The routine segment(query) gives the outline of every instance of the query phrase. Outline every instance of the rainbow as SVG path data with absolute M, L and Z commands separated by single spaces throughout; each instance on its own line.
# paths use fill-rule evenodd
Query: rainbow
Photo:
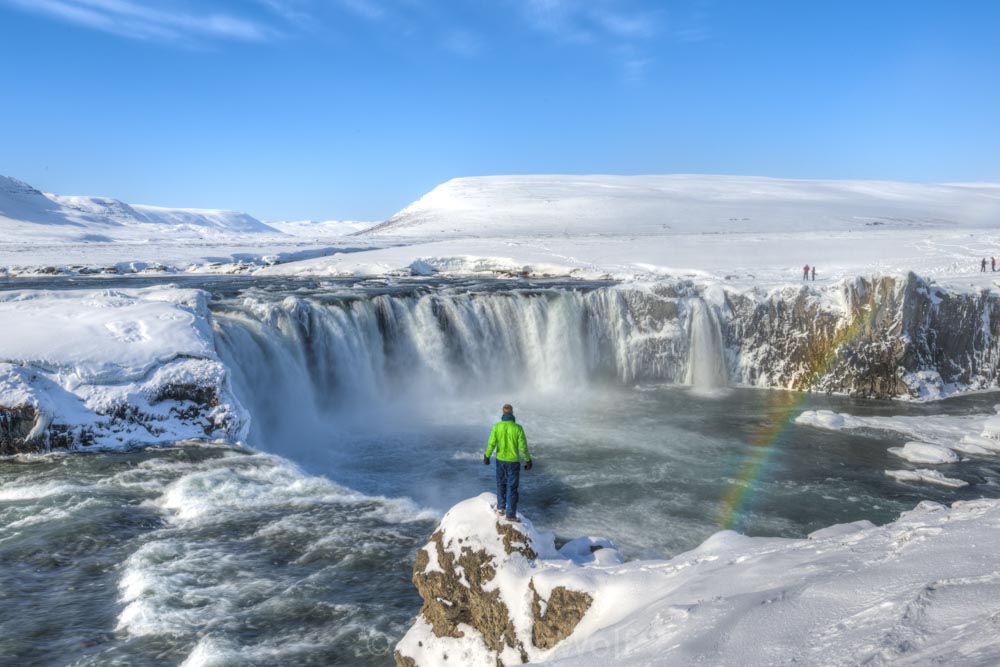
M 718 525 L 724 529 L 738 529 L 770 460 L 780 444 L 783 436 L 800 412 L 800 408 L 808 396 L 806 392 L 771 391 L 769 395 L 769 408 L 766 413 L 773 416 L 751 434 L 749 439 L 750 451 L 743 461 L 735 480 L 724 494 L 716 520 Z M 874 295 L 870 295 L 868 303 L 857 308 L 849 325 L 837 331 L 826 347 L 826 353 L 816 356 L 804 375 L 793 382 L 794 386 L 801 390 L 809 389 L 828 372 L 843 347 L 855 341 L 866 331 L 870 330 L 876 315 Z

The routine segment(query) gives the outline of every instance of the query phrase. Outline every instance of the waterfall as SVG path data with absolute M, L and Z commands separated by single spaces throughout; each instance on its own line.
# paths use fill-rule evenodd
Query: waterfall
M 697 391 L 708 392 L 726 387 L 728 383 L 728 373 L 725 360 L 721 329 L 715 313 L 701 298 L 692 299 L 689 320 L 689 349 L 686 382 Z
M 412 409 L 436 409 L 444 399 L 477 399 L 490 394 L 518 395 L 575 392 L 601 383 L 630 384 L 643 381 L 683 383 L 685 366 L 683 330 L 677 326 L 675 311 L 650 307 L 666 303 L 661 298 L 612 286 L 588 290 L 564 289 L 463 292 L 446 290 L 401 294 L 298 294 L 291 296 L 257 293 L 243 298 L 213 301 L 212 312 L 218 350 L 232 374 L 233 391 L 252 413 L 251 443 L 314 434 L 313 443 L 329 443 L 331 431 L 364 419 L 377 420 L 372 411 L 389 402 Z

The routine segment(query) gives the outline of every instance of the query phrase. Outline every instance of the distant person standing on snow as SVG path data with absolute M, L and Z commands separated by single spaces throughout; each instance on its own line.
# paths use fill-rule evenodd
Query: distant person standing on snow
M 518 493 L 520 464 L 519 457 L 525 460 L 524 470 L 531 470 L 532 464 L 523 428 L 516 423 L 512 406 L 506 403 L 502 408 L 501 420 L 493 426 L 484 456 L 484 464 L 489 465 L 491 456 L 496 449 L 496 469 L 497 499 L 496 512 L 511 521 L 518 522 L 516 511 L 519 497 Z
M 815 281 L 816 273 L 816 268 L 817 267 L 813 266 L 811 268 L 811 273 L 812 281 Z
M 991 268 L 994 273 L 996 270 L 996 261 L 995 257 L 991 257 Z
M 807 263 L 803 268 L 803 280 L 808 280 L 809 278 L 810 267 Z
M 985 257 L 984 257 L 981 262 L 981 272 L 986 272 L 986 261 Z

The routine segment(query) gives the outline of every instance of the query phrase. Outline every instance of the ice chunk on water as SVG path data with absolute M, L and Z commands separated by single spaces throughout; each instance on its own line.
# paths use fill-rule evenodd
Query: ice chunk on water
M 960 488 L 968 485 L 968 482 L 958 479 L 946 477 L 938 471 L 926 469 L 919 469 L 917 470 L 885 470 L 886 475 L 902 482 L 927 483 L 952 488 Z
M 914 463 L 933 464 L 942 464 L 959 462 L 960 458 L 952 449 L 939 445 L 921 442 L 908 442 L 901 448 L 897 447 L 889 448 L 889 452 L 906 460 Z

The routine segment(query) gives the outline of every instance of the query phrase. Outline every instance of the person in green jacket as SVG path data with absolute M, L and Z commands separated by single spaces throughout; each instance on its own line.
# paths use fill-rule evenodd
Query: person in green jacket
M 505 404 L 502 408 L 501 420 L 493 426 L 484 456 L 484 464 L 489 465 L 492 454 L 496 450 L 497 514 L 506 516 L 509 521 L 518 521 L 516 511 L 518 500 L 518 492 L 520 465 L 519 457 L 525 460 L 524 470 L 531 470 L 532 464 L 523 428 L 516 422 L 511 405 Z

